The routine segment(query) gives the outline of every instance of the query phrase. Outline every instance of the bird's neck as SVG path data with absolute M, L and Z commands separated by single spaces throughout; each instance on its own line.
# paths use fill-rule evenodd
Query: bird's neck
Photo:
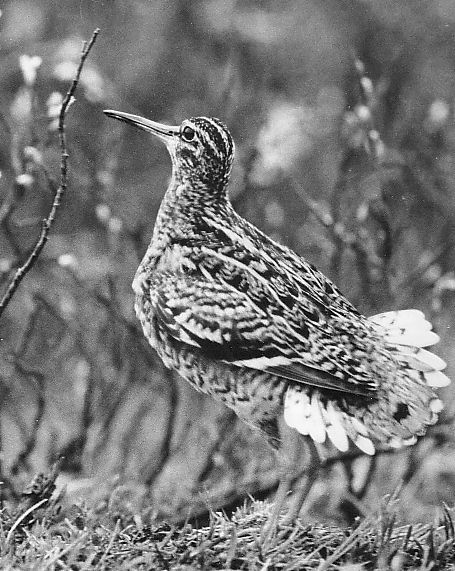
M 218 194 L 213 192 L 213 188 L 196 187 L 193 182 L 178 179 L 174 175 L 163 199 L 158 212 L 152 237 L 146 256 L 149 266 L 153 266 L 167 248 L 175 241 L 198 233 L 198 227 L 204 214 L 225 213 L 233 211 L 226 191 Z

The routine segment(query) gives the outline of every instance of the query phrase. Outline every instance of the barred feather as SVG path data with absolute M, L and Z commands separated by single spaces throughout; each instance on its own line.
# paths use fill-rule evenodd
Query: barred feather
M 121 112 L 107 111 L 108 115 L 133 124 L 155 134 L 166 143 L 173 162 L 173 177 L 160 208 L 149 248 L 137 271 L 133 286 L 136 294 L 136 311 L 148 339 L 166 365 L 175 369 L 196 388 L 212 395 L 234 409 L 242 418 L 274 439 L 276 420 L 282 413 L 289 427 L 321 444 L 329 442 L 340 451 L 346 451 L 352 443 L 367 454 L 373 454 L 377 443 L 399 446 L 410 444 L 436 421 L 442 405 L 433 389 L 449 384 L 443 359 L 426 350 L 440 339 L 419 310 L 393 311 L 366 318 L 344 297 L 333 283 L 304 259 L 270 239 L 236 213 L 227 197 L 227 187 L 234 154 L 234 143 L 226 127 L 218 119 L 195 117 L 174 128 Z

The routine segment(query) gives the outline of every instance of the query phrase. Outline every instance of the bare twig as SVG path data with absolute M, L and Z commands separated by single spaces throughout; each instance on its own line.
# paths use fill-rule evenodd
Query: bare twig
M 121 314 L 113 305 L 110 299 L 101 292 L 95 289 L 88 287 L 86 283 L 79 277 L 75 270 L 70 267 L 57 266 L 72 278 L 76 285 L 79 287 L 95 301 L 108 311 L 109 315 L 117 322 L 123 325 L 131 337 L 137 341 L 137 345 L 151 370 L 156 370 L 156 361 L 152 353 L 149 348 L 149 344 L 142 333 L 137 324 L 131 321 Z
M 365 241 L 358 235 L 346 229 L 343 223 L 335 221 L 331 214 L 319 203 L 311 198 L 302 186 L 292 177 L 290 181 L 294 189 L 298 195 L 305 203 L 317 220 L 329 233 L 332 240 L 340 243 L 344 246 L 351 249 L 364 264 L 371 268 L 380 268 L 380 260 L 363 246 Z
M 84 64 L 95 42 L 100 29 L 95 29 L 89 42 L 84 42 L 78 67 L 75 76 L 67 93 L 63 101 L 59 116 L 58 127 L 61 157 L 60 172 L 60 183 L 55 193 L 51 209 L 46 219 L 43 220 L 40 235 L 32 251 L 23 265 L 19 267 L 14 276 L 0 302 L 0 317 L 6 308 L 20 284 L 22 280 L 35 263 L 44 247 L 47 241 L 50 230 L 55 220 L 56 214 L 61 202 L 67 188 L 68 160 L 68 155 L 66 143 L 65 126 L 65 120 L 68 109 L 73 100 L 74 96 Z

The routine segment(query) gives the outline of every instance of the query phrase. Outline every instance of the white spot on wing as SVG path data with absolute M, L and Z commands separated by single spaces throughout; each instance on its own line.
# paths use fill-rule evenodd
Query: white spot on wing
M 282 356 L 272 357 L 273 358 L 263 357 L 240 360 L 231 363 L 238 366 L 245 366 L 251 368 L 262 370 L 266 370 L 269 368 L 281 365 L 287 365 L 291 363 L 291 361 L 285 357 Z

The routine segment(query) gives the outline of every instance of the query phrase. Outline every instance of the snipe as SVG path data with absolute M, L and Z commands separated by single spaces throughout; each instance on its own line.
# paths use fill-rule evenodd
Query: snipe
M 282 439 L 280 419 L 294 432 L 306 436 L 309 442 L 323 443 L 328 441 L 341 452 L 354 445 L 367 454 L 374 454 L 376 442 L 397 446 L 413 443 L 435 421 L 442 406 L 433 389 L 449 384 L 449 380 L 442 372 L 446 363 L 425 348 L 436 343 L 438 338 L 420 310 L 408 310 L 385 313 L 368 318 L 359 313 L 330 280 L 303 258 L 269 238 L 235 212 L 228 198 L 227 187 L 234 155 L 234 144 L 228 129 L 218 119 L 201 117 L 186 120 L 179 126 L 167 126 L 135 115 L 114 111 L 104 111 L 107 115 L 136 126 L 156 136 L 165 143 L 172 159 L 172 178 L 159 210 L 151 242 L 135 276 L 136 310 L 146 336 L 167 367 L 173 368 L 197 389 L 223 402 L 248 424 L 262 431 L 272 446 L 278 448 Z M 284 468 L 280 497 L 281 503 L 295 473 L 288 464 Z M 292 512 L 296 515 L 302 504 L 299 496 Z

